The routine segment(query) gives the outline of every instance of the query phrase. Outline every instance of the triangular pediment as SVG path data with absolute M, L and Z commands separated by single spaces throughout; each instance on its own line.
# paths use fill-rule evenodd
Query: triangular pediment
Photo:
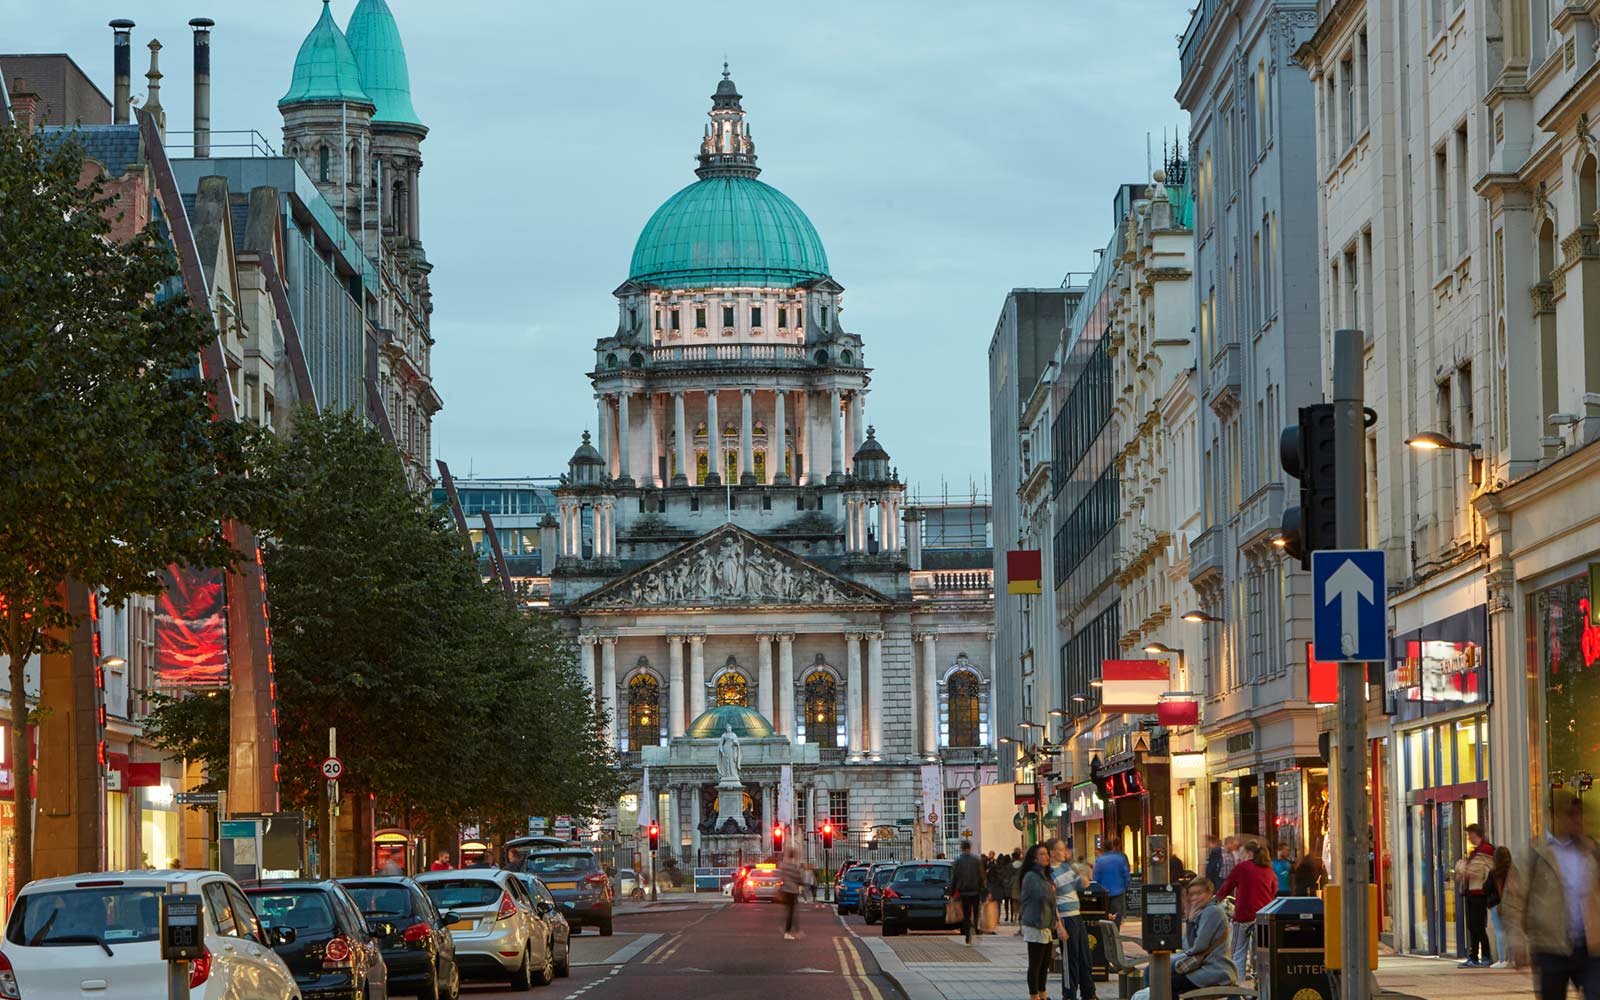
M 658 560 L 600 588 L 576 602 L 574 608 L 586 610 L 612 609 L 674 611 L 721 607 L 787 607 L 791 606 L 882 607 L 893 602 L 872 588 L 842 578 L 736 525 L 726 524 L 677 549 Z

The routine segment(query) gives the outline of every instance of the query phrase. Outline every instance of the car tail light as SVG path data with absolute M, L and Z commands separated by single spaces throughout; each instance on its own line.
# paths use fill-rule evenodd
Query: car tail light
M 430 936 L 430 926 L 424 922 L 418 922 L 408 927 L 402 932 L 401 939 L 404 943 L 411 944 L 423 942 Z
M 325 945 L 323 953 L 324 967 L 338 966 L 350 961 L 352 954 L 352 950 L 350 942 L 342 936 L 335 936 Z
M 516 907 L 514 902 L 508 891 L 503 891 L 502 895 L 496 915 L 496 920 L 504 920 L 512 918 L 516 913 Z
M 896 899 L 900 898 L 898 893 L 890 887 L 884 887 L 882 890 L 882 895 L 884 899 Z
M 189 986 L 192 990 L 202 985 L 209 977 L 212 965 L 212 956 L 207 948 L 199 958 L 193 961 L 190 966 Z M 0 970 L 0 990 L 2 992 L 5 970 Z M 20 997 L 20 993 L 4 994 L 0 992 L 0 995 L 15 997 Z

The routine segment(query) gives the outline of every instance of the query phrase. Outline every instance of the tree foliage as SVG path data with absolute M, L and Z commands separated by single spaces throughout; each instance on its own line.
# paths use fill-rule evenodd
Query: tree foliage
M 270 500 L 263 483 L 246 477 L 261 437 L 250 426 L 212 419 L 211 386 L 198 372 L 200 350 L 215 334 L 207 314 L 178 289 L 179 270 L 173 252 L 155 223 L 122 242 L 108 238 L 120 208 L 96 176 L 83 181 L 84 153 L 74 140 L 48 145 L 27 130 L 0 126 L 0 385 L 0 600 L 3 604 L 0 652 L 10 660 L 10 691 L 21 692 L 25 664 L 34 653 L 62 648 L 73 620 L 63 596 L 66 581 L 102 590 L 113 605 L 132 594 L 158 592 L 168 565 L 228 566 L 236 557 L 220 527 L 227 519 L 254 520 Z M 32 876 L 31 823 L 24 699 L 12 704 L 17 796 L 17 884 Z

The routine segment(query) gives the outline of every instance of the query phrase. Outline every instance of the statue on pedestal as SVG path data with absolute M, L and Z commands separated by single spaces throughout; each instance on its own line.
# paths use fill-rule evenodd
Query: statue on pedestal
M 742 748 L 739 738 L 729 725 L 724 731 L 719 741 L 718 750 L 718 767 L 719 786 L 735 786 L 740 784 L 740 769 L 742 765 Z

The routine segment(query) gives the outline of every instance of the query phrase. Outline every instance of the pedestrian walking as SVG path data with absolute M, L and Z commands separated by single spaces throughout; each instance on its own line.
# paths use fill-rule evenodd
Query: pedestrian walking
M 952 895 L 959 898 L 962 911 L 961 931 L 968 946 L 972 946 L 976 932 L 980 900 L 984 885 L 982 863 L 972 851 L 971 840 L 962 840 L 961 852 L 953 863 L 951 889 Z
M 1007 919 L 1011 922 L 1018 922 L 1020 915 L 1020 903 L 1021 877 L 1024 864 L 1022 850 L 1018 848 L 1013 850 L 1010 863 L 1007 867 L 1006 901 L 1008 908 Z
M 1535 988 L 1540 1000 L 1565 1000 L 1569 984 L 1578 989 L 1584 1000 L 1600 999 L 1600 846 L 1585 834 L 1581 799 L 1563 794 L 1554 804 L 1551 833 L 1530 845 L 1524 857 L 1513 866 L 1502 905 L 1515 965 L 1520 968 L 1531 962 Z
M 1222 855 L 1218 871 L 1219 885 L 1229 877 L 1240 859 L 1240 838 L 1229 834 L 1222 842 Z
M 784 940 L 796 940 L 796 905 L 804 880 L 803 861 L 797 847 L 791 844 L 785 851 L 779 869 L 782 880 L 779 893 L 786 912 L 784 931 Z
M 437 852 L 435 859 L 429 866 L 430 871 L 450 870 L 453 866 L 451 862 L 450 852 L 447 850 L 441 850 Z
M 1060 922 L 1055 910 L 1055 888 L 1051 877 L 1050 852 L 1043 844 L 1034 844 L 1025 854 L 1020 872 L 1020 912 L 1021 934 L 1027 946 L 1027 978 L 1030 1000 L 1046 1000 L 1054 937 Z
M 1231 962 L 1241 977 L 1245 974 L 1251 951 L 1251 934 L 1257 912 L 1277 895 L 1277 879 L 1265 849 L 1253 841 L 1246 847 L 1254 852 L 1250 860 L 1236 866 L 1216 893 L 1216 902 L 1220 902 L 1228 896 L 1233 895 Z
M 1455 870 L 1455 880 L 1463 896 L 1466 928 L 1468 936 L 1468 958 L 1457 967 L 1464 968 L 1488 968 L 1491 963 L 1488 933 L 1488 907 L 1487 886 L 1494 867 L 1494 847 L 1485 838 L 1480 824 L 1472 823 L 1465 828 L 1469 853 L 1458 861 Z
M 1107 893 L 1108 915 L 1120 928 L 1125 910 L 1126 895 L 1131 879 L 1131 867 L 1128 858 L 1122 850 L 1121 838 L 1113 838 L 1095 862 L 1092 877 Z
M 1203 876 L 1216 885 L 1220 885 L 1224 877 L 1223 872 L 1223 850 L 1219 838 L 1213 833 L 1206 836 L 1207 851 Z
M 1277 890 L 1279 896 L 1286 896 L 1290 894 L 1292 887 L 1293 864 L 1289 844 L 1279 844 L 1277 856 L 1273 861 L 1272 866 L 1278 882 Z
M 1512 870 L 1513 861 L 1511 849 L 1503 844 L 1495 848 L 1494 863 L 1486 891 L 1491 925 L 1493 930 L 1495 943 L 1495 961 L 1492 968 L 1508 968 L 1510 963 L 1502 909 L 1503 899 Z
M 1096 1000 L 1087 929 L 1081 914 L 1080 893 L 1084 883 L 1078 870 L 1071 864 L 1069 851 L 1064 841 L 1054 837 L 1046 842 L 1051 857 L 1056 911 L 1060 922 L 1063 963 L 1063 1000 L 1072 1000 L 1075 991 L 1080 1000 Z

